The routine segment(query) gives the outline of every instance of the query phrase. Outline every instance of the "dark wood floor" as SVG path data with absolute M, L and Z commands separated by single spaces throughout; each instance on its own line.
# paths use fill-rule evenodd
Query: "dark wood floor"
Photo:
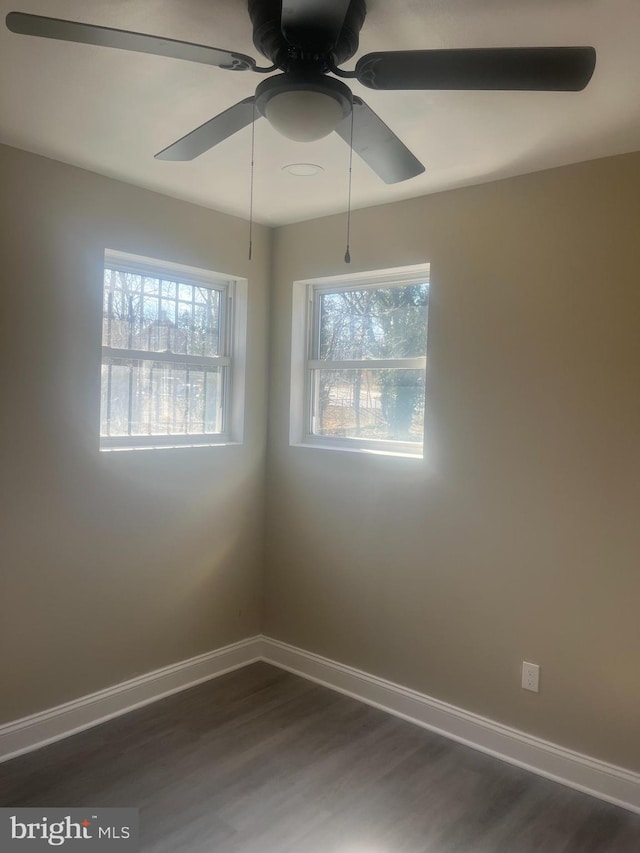
M 143 852 L 148 853 L 416 853 L 636 853 L 640 850 L 640 817 L 486 756 L 344 696 L 264 664 L 256 664 L 174 696 L 0 766 L 0 804 L 4 806 L 139 806 Z

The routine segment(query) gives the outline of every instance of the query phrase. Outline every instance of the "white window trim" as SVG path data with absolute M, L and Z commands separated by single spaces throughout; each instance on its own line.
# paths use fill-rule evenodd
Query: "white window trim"
M 337 285 L 343 290 L 377 288 L 386 284 L 420 284 L 430 280 L 430 263 L 424 263 L 385 270 L 368 271 L 352 274 L 302 280 L 293 282 L 290 408 L 290 423 L 289 444 L 295 446 L 328 450 L 334 450 L 423 459 L 424 455 L 424 444 L 389 440 L 318 436 L 310 432 L 311 410 L 311 390 L 309 386 L 309 371 L 316 367 L 330 367 L 338 363 L 340 367 L 362 367 L 375 368 L 400 366 L 415 369 L 426 368 L 426 358 L 396 359 L 374 359 L 334 362 L 312 359 L 310 349 L 312 338 L 311 331 L 314 321 L 314 294 L 335 290 Z
M 186 284 L 202 285 L 224 291 L 228 322 L 224 323 L 227 337 L 225 344 L 226 356 L 198 357 L 169 353 L 153 353 L 154 360 L 162 361 L 226 366 L 228 378 L 225 389 L 223 432 L 213 434 L 132 436 L 100 436 L 100 416 L 98 420 L 99 447 L 101 451 L 161 449 L 165 450 L 188 447 L 222 446 L 243 443 L 246 375 L 247 313 L 248 279 L 157 259 L 127 253 L 106 248 L 103 268 L 111 268 L 135 274 L 174 278 Z M 104 357 L 136 358 L 137 351 L 101 346 L 101 364 Z M 145 360 L 151 356 L 147 350 L 138 354 Z

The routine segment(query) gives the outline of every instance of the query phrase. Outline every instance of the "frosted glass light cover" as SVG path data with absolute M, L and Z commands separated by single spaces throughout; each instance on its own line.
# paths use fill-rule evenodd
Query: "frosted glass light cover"
M 305 90 L 296 90 L 273 95 L 265 107 L 265 116 L 270 123 L 279 133 L 292 140 L 303 142 L 313 141 L 323 138 L 333 131 L 343 116 L 343 110 L 341 105 L 335 98 L 320 92 Z

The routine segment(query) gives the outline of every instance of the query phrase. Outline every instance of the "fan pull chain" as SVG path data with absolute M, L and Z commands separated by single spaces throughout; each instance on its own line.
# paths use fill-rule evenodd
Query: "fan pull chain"
M 250 179 L 250 208 L 249 231 L 249 244 L 248 259 L 252 260 L 252 243 L 253 221 L 253 205 L 254 183 L 254 166 L 255 144 L 255 131 L 256 105 L 254 100 L 253 107 L 252 132 L 251 139 L 251 156 Z
M 348 201 L 347 222 L 346 245 L 346 250 L 344 258 L 345 263 L 351 263 L 350 248 L 350 228 L 351 206 L 352 180 L 353 145 L 354 125 L 354 114 L 353 105 L 352 103 L 350 138 L 349 173 L 348 174 Z

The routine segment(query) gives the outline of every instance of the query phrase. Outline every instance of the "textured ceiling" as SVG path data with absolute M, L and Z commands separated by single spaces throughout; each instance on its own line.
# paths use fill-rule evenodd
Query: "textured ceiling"
M 426 174 L 400 184 L 387 186 L 355 156 L 353 172 L 353 207 L 363 207 L 570 163 L 640 149 L 640 0 L 370 0 L 357 56 L 376 50 L 527 45 L 594 45 L 598 56 L 594 78 L 582 93 L 460 92 L 375 92 L 348 81 L 426 165 Z M 237 101 L 252 94 L 263 75 L 230 72 L 178 60 L 14 35 L 2 25 L 0 32 L 0 142 L 246 218 L 249 210 L 250 127 L 190 163 L 155 162 L 153 154 Z M 281 137 L 264 120 L 256 124 L 254 217 L 265 224 L 280 224 L 345 210 L 347 197 L 348 147 L 334 134 L 316 143 L 293 143 Z M 1 21 L 10 10 L 30 12 L 208 44 L 249 54 L 266 63 L 254 50 L 245 0 L 0 0 Z M 295 177 L 282 170 L 283 165 L 301 162 L 319 163 L 325 170 L 315 177 Z

